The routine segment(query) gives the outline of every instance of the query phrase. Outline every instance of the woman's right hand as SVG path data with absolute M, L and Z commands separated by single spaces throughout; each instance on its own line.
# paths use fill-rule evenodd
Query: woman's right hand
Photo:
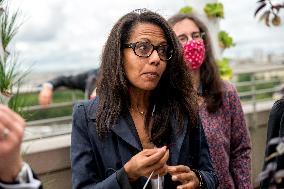
M 135 181 L 140 177 L 142 176 L 149 177 L 152 172 L 154 171 L 153 176 L 152 178 L 156 178 L 159 174 L 159 176 L 164 176 L 167 172 L 167 167 L 166 163 L 169 157 L 169 151 L 165 146 L 161 148 L 149 149 L 145 149 L 134 156 L 124 165 L 125 172 L 127 173 L 130 182 Z

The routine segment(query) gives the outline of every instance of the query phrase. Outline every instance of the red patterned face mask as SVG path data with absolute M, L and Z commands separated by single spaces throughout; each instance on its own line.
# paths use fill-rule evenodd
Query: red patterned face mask
M 200 68 L 204 60 L 205 54 L 205 47 L 203 41 L 191 40 L 187 42 L 184 47 L 184 57 L 187 65 L 190 69 L 194 70 Z

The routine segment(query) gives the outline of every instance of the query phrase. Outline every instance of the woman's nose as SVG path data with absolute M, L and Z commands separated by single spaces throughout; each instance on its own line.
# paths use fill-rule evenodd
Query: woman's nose
M 158 50 L 154 50 L 150 56 L 149 57 L 149 64 L 154 65 L 152 64 L 157 65 L 158 65 L 161 60 L 157 51 Z

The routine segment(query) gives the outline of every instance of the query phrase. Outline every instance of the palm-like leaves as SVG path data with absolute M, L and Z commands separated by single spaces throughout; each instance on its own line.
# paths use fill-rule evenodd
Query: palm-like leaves
M 7 52 L 7 48 L 8 44 L 9 44 L 16 34 L 18 30 L 20 25 L 16 23 L 16 21 L 18 17 L 18 11 L 16 11 L 10 18 L 9 16 L 9 12 L 8 7 L 3 15 L 2 13 L 0 24 L 1 24 L 1 35 L 3 48 L 5 52 Z
M 0 91 L 3 93 L 7 93 L 11 92 L 13 86 L 20 82 L 21 79 L 22 81 L 22 76 L 26 74 L 21 74 L 18 69 L 17 64 L 18 63 L 17 58 L 13 57 L 10 57 L 7 48 L 9 44 L 16 34 L 19 28 L 19 24 L 16 23 L 18 16 L 18 11 L 17 11 L 10 16 L 9 8 L 7 4 L 3 9 L 3 4 L 4 0 L 0 0 L 0 4 L 1 8 L 5 11 L 0 15 L 0 37 L 1 35 L 0 54 Z
M 4 0 L 0 0 L 0 90 L 1 96 L 9 96 L 13 93 L 13 98 L 16 99 L 9 102 L 9 106 L 14 110 L 19 110 L 18 95 L 19 91 L 19 87 L 22 83 L 24 77 L 27 75 L 28 71 L 24 71 L 20 70 L 20 65 L 16 55 L 13 53 L 10 54 L 8 50 L 8 46 L 19 30 L 20 24 L 18 24 L 19 11 L 13 12 L 15 13 L 10 13 L 8 3 Z M 16 89 L 16 91 L 12 91 L 12 89 Z M 6 101 L 3 102 L 6 103 Z
M 0 59 L 0 92 L 7 95 L 12 92 L 13 91 L 11 91 L 13 87 L 18 87 L 21 83 L 26 75 L 27 75 L 28 71 L 25 71 L 23 72 L 19 70 L 19 63 L 16 56 L 10 56 L 3 59 Z

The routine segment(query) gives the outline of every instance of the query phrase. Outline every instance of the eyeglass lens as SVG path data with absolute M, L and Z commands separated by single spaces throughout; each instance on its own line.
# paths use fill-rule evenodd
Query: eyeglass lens
M 152 44 L 148 42 L 136 42 L 138 43 L 134 43 L 130 44 L 132 49 L 133 49 L 136 55 L 142 57 L 150 57 L 154 50 L 156 50 L 161 60 L 168 60 L 170 59 L 172 55 L 172 51 L 169 47 L 168 45 L 161 45 L 155 46 Z

